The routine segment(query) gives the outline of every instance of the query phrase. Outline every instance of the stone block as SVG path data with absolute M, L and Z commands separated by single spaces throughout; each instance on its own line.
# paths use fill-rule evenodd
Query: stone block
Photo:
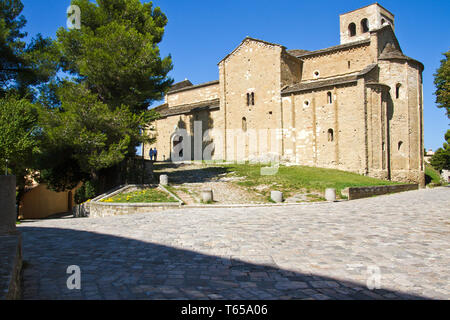
M 279 203 L 283 202 L 283 193 L 278 191 L 271 191 L 271 198 L 274 202 Z

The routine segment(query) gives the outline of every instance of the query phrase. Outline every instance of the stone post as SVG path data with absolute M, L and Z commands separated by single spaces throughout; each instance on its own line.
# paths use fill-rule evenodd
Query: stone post
M 274 202 L 278 203 L 282 203 L 283 201 L 283 193 L 278 191 L 271 191 L 271 198 Z
M 169 182 L 168 177 L 167 175 L 161 175 L 160 178 L 160 184 L 164 186 L 167 186 Z
M 11 175 L 6 176 L 0 176 L 0 234 L 4 234 L 13 233 L 16 231 L 16 177 Z
M 327 188 L 329 189 L 326 189 L 325 196 L 326 201 L 330 201 L 335 202 L 336 200 L 336 189 L 331 188 Z
M 210 189 L 206 190 L 203 190 L 202 193 L 202 201 L 205 203 L 213 202 L 213 191 Z

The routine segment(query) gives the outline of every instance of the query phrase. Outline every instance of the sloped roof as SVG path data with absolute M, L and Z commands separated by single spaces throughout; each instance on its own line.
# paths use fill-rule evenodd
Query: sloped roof
M 220 107 L 220 103 L 219 99 L 215 99 L 213 100 L 209 100 L 190 104 L 186 104 L 173 107 L 169 107 L 166 103 L 154 109 L 163 117 L 166 117 L 184 114 L 187 114 L 193 112 L 204 110 L 212 110 Z
M 219 83 L 219 80 L 214 80 L 216 81 L 211 81 L 203 83 L 196 85 L 192 85 L 192 82 L 190 86 L 188 86 L 182 87 L 178 89 L 172 89 L 167 93 L 171 94 L 189 90 L 191 90 L 207 86 L 217 84 Z
M 185 80 L 174 84 L 170 87 L 169 92 L 175 91 L 180 89 L 192 86 L 194 85 L 187 79 Z
M 310 52 L 311 51 L 300 49 L 290 49 L 292 50 L 287 50 L 287 53 L 296 57 L 300 55 L 306 54 Z

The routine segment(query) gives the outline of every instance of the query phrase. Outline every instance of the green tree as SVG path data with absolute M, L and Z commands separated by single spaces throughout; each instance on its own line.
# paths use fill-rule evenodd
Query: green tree
M 167 76 L 172 68 L 171 56 L 161 59 L 158 45 L 162 40 L 167 19 L 158 7 L 153 9 L 153 3 L 143 3 L 139 0 L 98 0 L 94 3 L 88 0 L 72 0 L 72 4 L 81 7 L 81 30 L 74 29 L 70 30 L 60 28 L 57 33 L 57 41 L 61 56 L 61 63 L 64 71 L 71 73 L 77 81 L 85 83 L 88 89 L 97 95 L 100 100 L 112 109 L 125 105 L 129 106 L 131 111 L 136 112 L 146 110 L 152 101 L 160 100 L 173 81 Z
M 450 170 L 450 131 L 449 129 L 445 135 L 445 138 L 446 142 L 444 143 L 443 148 L 438 149 L 430 160 L 430 164 L 437 170 L 441 171 L 445 169 L 446 170 Z
M 128 106 L 123 105 L 112 110 L 104 103 L 98 99 L 97 95 L 89 91 L 84 84 L 77 84 L 70 82 L 63 82 L 56 90 L 56 95 L 60 102 L 60 107 L 41 110 L 40 121 L 42 129 L 40 149 L 37 155 L 38 163 L 41 173 L 41 179 L 47 183 L 52 190 L 61 191 L 74 188 L 80 181 L 97 181 L 99 170 L 111 167 L 123 161 L 127 155 L 135 154 L 135 143 L 144 142 L 148 143 L 153 140 L 147 135 L 140 135 L 140 128 L 146 128 L 147 124 L 153 121 L 157 114 L 149 111 L 143 111 L 138 114 L 131 112 Z
M 22 96 L 27 96 L 31 97 L 32 92 L 31 87 L 47 81 L 56 74 L 58 59 L 58 52 L 52 40 L 48 38 L 44 38 L 39 34 L 27 44 L 22 40 L 27 34 L 21 31 L 26 24 L 26 20 L 21 13 L 23 9 L 23 5 L 20 0 L 10 0 L 6 1 L 0 1 L 0 97 L 4 97 L 8 91 L 12 90 L 18 93 Z
M 37 124 L 38 114 L 36 107 L 27 100 L 16 96 L 9 95 L 3 99 L 0 99 L 0 165 L 1 175 L 5 170 L 6 165 L 10 171 L 17 176 L 17 183 L 19 194 L 19 200 L 23 193 L 26 185 L 32 181 L 26 177 L 31 178 L 32 173 L 31 169 L 33 161 L 33 150 L 37 147 L 36 136 L 40 130 Z
M 450 51 L 446 51 L 448 52 L 444 53 L 445 59 L 441 60 L 441 65 L 437 72 L 434 76 L 435 76 L 435 84 L 437 89 L 435 93 L 436 97 L 436 102 L 439 108 L 443 108 L 446 109 L 446 114 L 450 119 L 450 63 L 449 59 L 450 55 Z

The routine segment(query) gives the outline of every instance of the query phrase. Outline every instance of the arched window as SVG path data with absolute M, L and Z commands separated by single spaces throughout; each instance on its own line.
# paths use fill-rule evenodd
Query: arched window
M 244 116 L 242 119 L 242 129 L 245 133 L 247 130 L 247 120 Z
M 386 23 L 385 19 L 382 19 L 381 22 L 382 26 L 383 25 Z
M 348 27 L 349 35 L 351 37 L 355 36 L 356 34 L 356 27 L 355 23 L 350 23 Z
M 333 93 L 329 92 L 327 94 L 327 103 L 330 104 L 333 102 L 332 94 Z
M 361 20 L 361 29 L 363 33 L 369 32 L 369 22 L 367 18 L 363 18 L 365 19 Z
M 328 140 L 329 142 L 333 142 L 334 140 L 334 133 L 333 129 L 329 129 L 328 132 Z
M 401 85 L 399 82 L 396 86 L 396 99 L 399 99 L 400 97 L 400 91 Z
M 398 143 L 398 151 L 401 151 L 401 146 L 402 148 L 403 143 L 404 142 L 400 141 Z

